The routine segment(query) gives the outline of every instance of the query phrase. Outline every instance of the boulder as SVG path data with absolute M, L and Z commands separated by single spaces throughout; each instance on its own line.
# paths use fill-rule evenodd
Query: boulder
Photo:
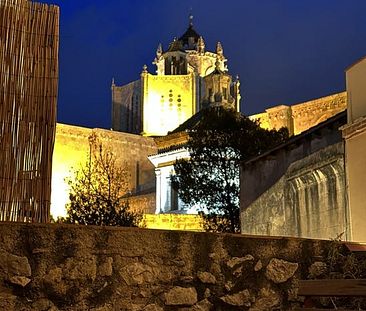
M 266 268 L 266 270 L 265 274 L 267 278 L 275 283 L 284 283 L 294 275 L 298 268 L 298 264 L 275 258 L 272 258 Z

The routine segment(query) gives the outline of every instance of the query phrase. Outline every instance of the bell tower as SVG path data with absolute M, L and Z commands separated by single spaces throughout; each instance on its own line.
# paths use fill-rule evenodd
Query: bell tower
M 207 76 L 203 78 L 204 84 L 204 96 L 202 100 L 203 107 L 214 106 L 224 106 L 233 108 L 239 112 L 236 102 L 236 98 L 232 95 L 238 95 L 238 81 L 232 82 L 232 77 L 226 72 L 222 70 L 222 62 L 220 62 L 220 57 L 218 53 L 217 59 L 215 65 L 215 70 Z M 235 88 L 236 94 L 233 93 Z
M 204 107 L 211 105 L 225 105 L 230 106 L 239 111 L 240 94 L 239 89 L 239 81 L 233 82 L 227 68 L 223 45 L 219 41 L 214 49 L 210 51 L 205 42 L 204 38 L 193 28 L 193 17 L 190 13 L 187 30 L 179 37 L 175 38 L 165 50 L 161 43 L 157 47 L 153 63 L 156 67 L 155 73 L 151 73 L 144 67 L 139 80 L 135 81 L 123 86 L 112 85 L 112 91 L 113 113 L 112 112 L 113 129 L 131 132 L 149 136 L 162 136 L 175 129 Z

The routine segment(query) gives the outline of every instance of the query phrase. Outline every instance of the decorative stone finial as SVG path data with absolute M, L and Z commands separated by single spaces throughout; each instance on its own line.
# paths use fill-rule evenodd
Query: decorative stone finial
M 223 48 L 221 42 L 217 42 L 216 49 L 216 53 L 221 56 L 223 56 L 223 51 L 224 53 Z
M 144 63 L 142 73 L 147 73 L 147 65 L 145 64 Z
M 202 36 L 200 36 L 197 43 L 197 51 L 200 53 L 204 53 L 205 51 L 205 44 L 204 40 Z
M 221 64 L 219 58 L 216 58 L 215 66 L 216 70 L 220 71 L 220 66 Z
M 111 84 L 113 88 L 115 85 L 115 80 L 113 76 L 112 80 L 112 84 Z
M 159 59 L 163 52 L 162 48 L 162 44 L 160 42 L 159 44 L 156 51 L 156 55 L 158 59 Z

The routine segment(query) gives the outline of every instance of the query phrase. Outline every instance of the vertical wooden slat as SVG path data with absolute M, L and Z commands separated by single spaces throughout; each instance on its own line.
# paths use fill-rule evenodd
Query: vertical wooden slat
M 48 222 L 50 214 L 51 168 L 56 124 L 56 109 L 58 86 L 58 55 L 59 33 L 59 7 L 52 5 L 47 5 L 24 0 L 0 0 L 0 221 Z

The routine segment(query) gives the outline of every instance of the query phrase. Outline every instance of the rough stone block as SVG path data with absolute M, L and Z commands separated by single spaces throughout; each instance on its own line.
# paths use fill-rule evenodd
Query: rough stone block
M 229 295 L 222 297 L 220 299 L 227 304 L 234 306 L 242 307 L 244 306 L 249 307 L 251 304 L 252 298 L 248 290 L 246 288 L 245 290 Z
M 267 278 L 275 283 L 284 283 L 294 275 L 298 268 L 298 264 L 275 258 L 272 258 L 266 269 L 266 270 L 265 274 Z
M 192 287 L 188 288 L 181 287 L 177 286 L 178 287 L 174 287 L 166 293 L 165 294 L 165 304 L 169 306 L 191 306 L 197 303 L 197 294 L 196 289 Z

